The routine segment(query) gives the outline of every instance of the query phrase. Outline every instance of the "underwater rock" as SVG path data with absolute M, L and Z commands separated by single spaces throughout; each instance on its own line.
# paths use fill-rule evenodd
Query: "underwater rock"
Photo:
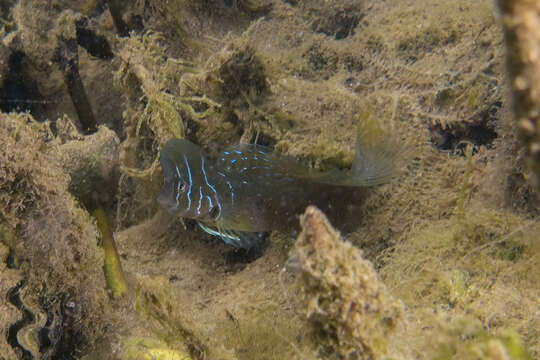
M 86 204 L 93 203 L 97 201 L 104 202 L 110 201 L 114 196 L 118 179 L 119 155 L 119 140 L 116 134 L 105 126 L 101 126 L 95 134 L 68 141 L 60 146 L 54 151 L 54 155 L 57 162 L 70 177 L 69 191 Z
M 47 334 L 49 345 L 44 342 L 32 342 L 33 346 L 39 346 L 39 353 L 52 352 L 63 355 L 82 353 L 93 347 L 104 332 L 104 328 L 110 324 L 107 318 L 107 297 L 102 269 L 103 259 L 98 243 L 98 232 L 89 214 L 82 209 L 69 191 L 70 176 L 59 165 L 54 141 L 47 123 L 38 123 L 28 114 L 0 114 L 0 136 L 2 143 L 0 150 L 0 212 L 4 223 L 14 230 L 15 238 L 8 244 L 13 262 L 23 278 L 24 292 L 19 292 L 23 285 L 10 286 L 11 303 L 19 309 L 16 322 L 0 322 L 0 334 L 12 328 L 12 348 L 27 347 L 16 338 L 22 328 L 21 335 L 33 333 L 26 329 L 43 329 Z M 30 314 L 37 319 L 47 318 L 51 322 L 48 326 L 38 321 L 36 327 L 28 328 L 29 321 L 20 322 L 20 317 L 25 316 L 32 321 L 31 316 L 24 314 Z M 2 281 L 9 279 L 7 270 L 0 272 Z
M 311 205 L 300 219 L 302 230 L 291 253 L 288 265 L 297 264 L 301 274 L 299 280 L 302 291 L 300 295 L 305 304 L 305 314 L 312 327 L 316 342 L 320 347 L 320 351 L 328 355 L 335 354 L 346 359 L 376 359 L 386 353 L 386 344 L 390 336 L 402 318 L 403 306 L 401 301 L 393 298 L 379 279 L 371 262 L 363 259 L 361 250 L 354 247 L 350 242 L 342 240 L 341 236 L 330 224 L 323 213 Z

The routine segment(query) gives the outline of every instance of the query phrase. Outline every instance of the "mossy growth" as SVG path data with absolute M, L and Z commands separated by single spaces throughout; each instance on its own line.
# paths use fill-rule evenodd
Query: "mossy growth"
M 305 323 L 300 317 L 292 314 L 285 315 L 281 306 L 272 301 L 265 301 L 256 305 L 251 309 L 242 310 L 243 314 L 237 314 L 230 311 L 226 311 L 226 318 L 216 324 L 216 335 L 231 349 L 235 359 L 242 360 L 249 360 L 253 359 L 270 360 L 276 359 L 313 358 L 313 350 L 309 341 L 303 335 L 306 329 Z
M 299 281 L 307 319 L 312 326 L 314 341 L 321 355 L 345 359 L 380 359 L 386 354 L 393 334 L 403 315 L 403 307 L 401 302 L 393 298 L 379 279 L 371 263 L 362 258 L 362 252 L 350 243 L 342 240 L 339 233 L 333 229 L 322 212 L 310 205 L 301 219 L 302 230 L 291 253 L 289 263 L 300 271 Z
M 314 145 L 310 155 L 318 161 L 322 170 L 330 170 L 338 168 L 350 168 L 354 158 L 354 153 L 351 151 L 347 151 L 340 147 L 331 136 L 333 134 L 321 134 Z
M 189 314 L 184 314 L 177 307 L 173 295 L 169 289 L 167 284 L 168 280 L 164 277 L 145 277 L 141 276 L 138 279 L 135 296 L 135 310 L 142 320 L 146 322 L 146 327 L 155 335 L 157 339 L 165 343 L 171 351 L 175 351 L 179 354 L 185 353 L 189 353 L 192 359 L 204 359 L 206 355 L 206 348 L 193 331 L 194 326 L 190 318 Z
M 431 343 L 425 348 L 426 354 L 440 360 L 453 360 L 457 359 L 470 360 L 532 360 L 530 353 L 526 350 L 524 345 L 518 334 L 511 330 L 505 330 L 494 332 L 489 332 L 482 328 L 481 322 L 470 316 L 462 316 L 452 319 L 443 317 L 435 318 L 434 321 L 436 334 L 431 339 Z
M 40 299 L 50 299 L 50 312 L 62 311 L 66 302 L 73 304 L 74 310 L 70 314 L 72 320 L 53 324 L 61 340 L 49 346 L 60 348 L 70 346 L 91 346 L 97 342 L 101 332 L 108 323 L 105 318 L 107 298 L 102 270 L 103 258 L 97 245 L 98 241 L 97 231 L 89 214 L 80 207 L 69 191 L 69 175 L 57 162 L 56 144 L 46 123 L 37 123 L 29 114 L 1 114 L 0 119 L 0 136 L 3 142 L 0 152 L 0 205 L 1 221 L 6 223 L 11 230 L 5 240 L 10 243 L 11 255 L 24 277 L 26 301 L 30 303 L 39 303 Z M 13 324 L 1 324 L 3 328 Z
M 13 228 L 12 228 L 8 225 L 1 222 L 0 223 L 0 242 L 9 248 L 14 246 L 16 242 L 17 242 L 15 233 Z
M 540 287 L 540 277 L 535 270 L 540 264 L 540 250 L 535 241 L 539 226 L 537 220 L 526 221 L 515 215 L 504 211 L 481 208 L 469 205 L 463 214 L 457 214 L 449 219 L 440 221 L 414 233 L 404 242 L 396 246 L 387 256 L 382 272 L 385 281 L 410 309 L 411 317 L 424 324 L 433 323 L 440 316 L 458 317 L 465 314 L 488 329 L 483 336 L 485 344 L 475 345 L 487 351 L 488 344 L 504 341 L 497 338 L 499 332 L 514 329 L 520 333 L 526 346 L 534 351 L 538 346 L 537 340 L 540 335 L 534 319 L 527 315 L 535 312 L 533 302 L 526 301 Z M 450 358 L 463 358 L 454 354 L 470 349 L 467 337 L 456 333 L 455 338 L 445 340 L 454 343 Z M 421 348 L 426 346 L 425 342 L 413 335 L 409 340 Z M 518 300 L 510 294 L 520 294 Z M 436 334 L 437 330 L 429 329 L 430 333 Z M 435 309 L 436 317 L 429 309 Z

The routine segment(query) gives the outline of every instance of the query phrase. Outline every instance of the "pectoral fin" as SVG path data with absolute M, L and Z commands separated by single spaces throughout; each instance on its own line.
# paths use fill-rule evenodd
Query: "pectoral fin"
M 215 229 L 208 226 L 198 221 L 199 226 L 206 232 L 209 234 L 220 237 L 224 242 L 236 248 L 241 248 L 247 250 L 249 250 L 256 247 L 261 246 L 265 239 L 264 233 L 258 232 L 245 232 L 228 229 Z

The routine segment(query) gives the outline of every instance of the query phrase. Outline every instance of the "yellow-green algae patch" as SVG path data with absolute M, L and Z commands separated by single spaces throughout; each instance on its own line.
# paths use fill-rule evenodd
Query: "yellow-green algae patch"
M 165 343 L 153 339 L 131 338 L 125 341 L 127 350 L 122 358 L 126 360 L 192 360 L 189 356 L 177 350 L 169 348 Z
M 537 219 L 527 220 L 505 211 L 484 209 L 471 205 L 465 211 L 464 216 L 456 216 L 427 225 L 416 231 L 404 242 L 395 247 L 381 271 L 384 279 L 394 294 L 400 297 L 406 304 L 412 321 L 427 326 L 422 330 L 413 330 L 415 326 L 410 324 L 409 340 L 416 341 L 417 353 L 429 345 L 421 337 L 437 339 L 449 346 L 443 358 L 462 358 L 459 353 L 466 352 L 472 357 L 472 348 L 484 348 L 494 341 L 503 343 L 511 359 L 528 358 L 516 334 L 505 336 L 497 334 L 512 334 L 509 329 L 517 331 L 531 346 L 531 351 L 538 352 L 535 340 L 539 337 L 537 300 L 540 278 L 536 270 L 540 264 L 540 248 L 536 241 L 540 225 Z M 451 324 L 462 316 L 467 316 L 467 320 L 459 325 L 449 325 L 455 328 L 451 331 L 444 325 L 434 327 L 426 325 L 446 319 Z M 467 324 L 476 324 L 473 336 L 463 336 Z M 522 355 L 513 356 L 512 348 L 520 348 Z M 453 336 L 441 336 L 446 332 Z M 428 352 L 421 358 L 429 358 Z
M 167 279 L 163 277 L 140 277 L 138 280 L 138 285 L 135 291 L 135 310 L 141 319 L 145 321 L 149 329 L 170 346 L 183 347 L 185 352 L 189 351 L 195 359 L 204 359 L 206 351 L 204 344 L 198 339 L 196 334 L 191 330 L 193 327 L 192 320 L 188 318 L 189 313 L 183 312 L 174 302 L 174 298 L 167 284 Z

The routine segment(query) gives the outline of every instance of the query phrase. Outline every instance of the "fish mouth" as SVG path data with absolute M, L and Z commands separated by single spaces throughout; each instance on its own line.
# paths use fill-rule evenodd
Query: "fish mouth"
M 179 213 L 181 214 L 185 211 L 181 211 L 178 197 L 182 195 L 176 193 L 175 189 L 176 185 L 174 180 L 166 180 L 157 198 L 158 203 L 170 213 Z

